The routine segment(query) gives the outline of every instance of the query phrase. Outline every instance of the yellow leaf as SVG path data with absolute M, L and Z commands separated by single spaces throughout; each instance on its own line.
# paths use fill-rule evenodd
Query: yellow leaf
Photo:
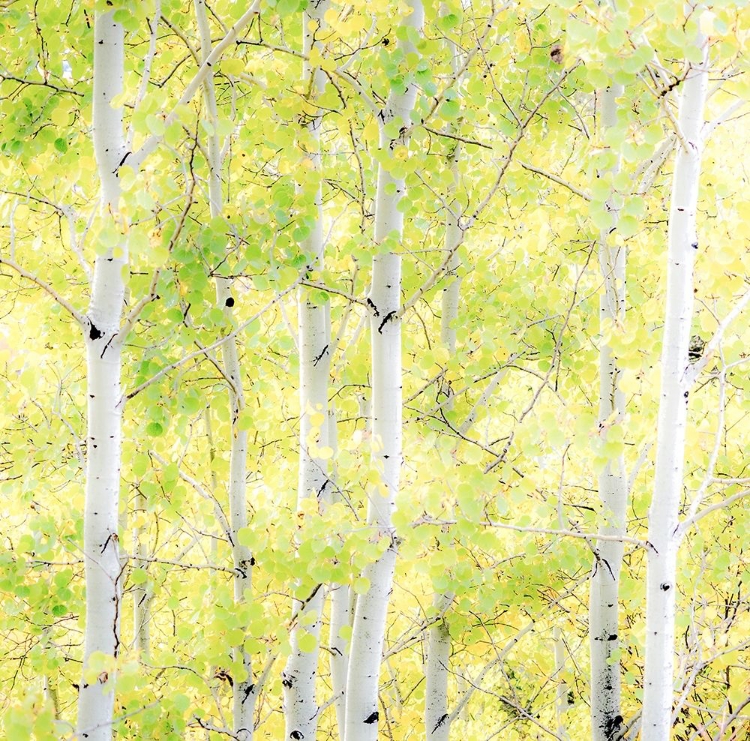
M 354 581 L 353 588 L 354 592 L 359 595 L 364 595 L 369 591 L 370 585 L 370 580 L 365 577 L 359 577 Z
M 320 428 L 323 424 L 325 420 L 325 416 L 320 412 L 314 412 L 309 414 L 309 420 L 312 426 Z
M 227 75 L 238 76 L 242 74 L 245 70 L 245 64 L 241 59 L 229 58 L 227 59 L 223 59 L 220 66 L 222 72 Z

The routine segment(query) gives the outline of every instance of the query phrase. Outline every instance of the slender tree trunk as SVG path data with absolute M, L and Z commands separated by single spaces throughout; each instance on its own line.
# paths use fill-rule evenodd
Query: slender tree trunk
M 230 467 L 228 489 L 234 577 L 234 602 L 239 606 L 249 599 L 252 586 L 252 558 L 249 549 L 238 541 L 238 532 L 247 525 L 246 479 L 247 475 L 247 431 L 240 426 L 240 415 L 245 405 L 242 376 L 236 338 L 231 338 L 222 345 L 223 372 L 227 381 L 231 416 Z M 251 741 L 254 730 L 254 713 L 256 697 L 251 655 L 240 646 L 234 649 L 234 661 L 243 667 L 242 675 L 233 677 L 233 730 L 238 741 Z M 213 124 L 213 133 L 208 136 L 210 213 L 212 218 L 220 216 L 223 210 L 223 196 L 220 172 L 222 163 L 220 140 L 216 132 L 218 119 L 213 76 L 209 74 L 204 83 L 204 99 L 209 117 Z M 196 15 L 200 34 L 202 59 L 206 59 L 212 51 L 210 29 L 204 0 L 195 0 Z M 233 323 L 232 279 L 216 277 L 216 304 L 223 309 L 229 322 Z
M 620 709 L 620 664 L 616 654 L 619 644 L 619 583 L 623 554 L 623 542 L 600 540 L 596 544 L 594 571 L 590 586 L 589 629 L 591 668 L 591 712 L 593 741 L 611 741 L 618 737 L 623 718 Z M 626 250 L 624 246 L 615 246 L 613 237 L 616 233 L 618 213 L 611 200 L 607 205 L 611 215 L 610 225 L 602 231 L 599 243 L 599 260 L 603 283 L 599 315 L 602 328 L 607 324 L 622 325 L 625 318 L 626 286 Z M 599 476 L 598 487 L 601 504 L 599 532 L 606 535 L 624 535 L 627 503 L 627 478 L 623 454 L 609 460 Z M 613 425 L 621 424 L 625 414 L 625 397 L 619 387 L 620 370 L 610 346 L 602 339 L 600 346 L 599 379 L 599 428 L 604 439 Z M 602 127 L 605 131 L 617 125 L 617 98 L 623 94 L 622 86 L 613 84 L 602 91 L 600 98 Z M 611 171 L 618 172 L 619 156 Z
M 352 598 L 353 594 L 348 584 L 332 584 L 331 589 L 329 640 L 330 665 L 332 693 L 336 714 L 340 740 L 345 738 L 346 684 L 349 660 L 349 650 L 348 639 L 342 637 L 342 629 L 351 628 L 353 611 Z M 329 408 L 329 445 L 332 450 L 332 479 L 335 485 L 336 477 L 336 464 L 338 445 L 338 440 L 335 409 Z M 332 495 L 332 500 L 336 502 L 342 499 L 335 486 Z M 365 404 L 360 401 L 360 415 L 366 416 L 364 408 Z
M 429 627 L 427 639 L 425 676 L 426 682 L 425 705 L 425 736 L 430 741 L 448 741 L 450 729 L 450 719 L 447 696 L 451 639 L 445 615 Z M 461 240 L 461 233 L 458 225 L 457 212 L 453 213 L 449 209 L 446 219 L 445 248 L 451 256 L 447 268 L 447 285 L 443 291 L 441 301 L 441 340 L 452 358 L 456 353 L 456 334 L 455 323 L 458 318 L 461 279 L 457 272 L 461 262 L 456 250 Z M 457 142 L 450 155 L 450 163 L 453 179 L 453 196 L 458 188 L 458 166 L 460 147 Z M 454 594 L 435 594 L 434 606 L 443 614 L 453 600 Z M 443 389 L 450 395 L 445 404 L 447 412 L 453 408 L 450 386 L 444 382 Z M 452 70 L 455 75 L 458 70 L 458 60 L 456 52 L 452 47 Z M 449 208 L 458 209 L 455 197 L 448 197 Z
M 672 722 L 675 604 L 678 513 L 683 490 L 684 453 L 689 387 L 688 371 L 689 363 L 688 351 L 693 313 L 694 262 L 697 249 L 696 214 L 703 144 L 701 135 L 708 79 L 707 42 L 702 36 L 697 43 L 705 49 L 703 65 L 693 66 L 683 84 L 679 113 L 680 145 L 676 156 L 669 223 L 666 313 L 664 330 L 654 486 L 649 518 L 649 543 L 647 574 L 646 652 L 642 722 L 642 741 L 669 741 Z
M 85 329 L 88 382 L 88 419 L 86 493 L 84 516 L 84 550 L 86 593 L 86 613 L 83 679 L 80 688 L 78 708 L 78 734 L 89 741 L 111 740 L 114 696 L 114 666 L 109 666 L 92 677 L 90 668 L 95 655 L 116 658 L 120 641 L 121 566 L 118 543 L 118 523 L 121 447 L 121 340 L 119 333 L 124 297 L 124 271 L 128 263 L 127 245 L 124 236 L 120 244 L 96 259 L 91 299 Z M 101 189 L 101 208 L 104 219 L 118 226 L 118 211 L 121 191 L 118 170 L 125 148 L 121 108 L 111 107 L 112 100 L 122 91 L 124 70 L 124 36 L 122 26 L 114 21 L 112 12 L 96 15 L 94 34 L 93 139 Z
M 134 586 L 132 591 L 133 601 L 133 616 L 134 648 L 140 653 L 142 660 L 147 660 L 149 656 L 150 644 L 150 608 L 152 596 L 152 591 L 147 582 Z M 145 535 L 141 526 L 137 524 L 133 530 L 133 540 L 136 556 L 135 567 L 145 569 L 149 566 L 147 561 L 143 560 L 148 554 L 148 549 L 144 539 Z M 146 508 L 146 497 L 138 490 L 135 499 L 135 518 L 141 518 Z
M 401 255 L 390 250 L 373 258 L 371 290 L 369 294 L 372 366 L 372 460 L 381 480 L 369 491 L 368 524 L 373 529 L 373 537 L 391 539 L 388 548 L 376 561 L 364 568 L 363 576 L 370 582 L 368 591 L 358 597 L 354 617 L 346 694 L 346 741 L 376 741 L 378 734 L 378 688 L 388 606 L 396 560 L 397 538 L 392 523 L 392 515 L 398 494 L 402 454 L 401 320 L 399 315 L 401 292 Z M 404 179 L 395 179 L 382 163 L 379 167 L 375 204 L 375 242 L 380 245 L 390 234 L 403 235 L 403 213 L 397 209 L 405 187 Z M 406 128 L 416 101 L 417 87 L 412 82 L 402 94 L 391 94 L 381 117 L 380 145 L 385 152 L 404 141 L 387 136 L 384 126 L 397 116 Z M 405 20 L 404 25 L 421 31 L 424 16 L 421 0 L 410 0 L 408 4 L 412 12 Z M 405 56 L 417 54 L 414 44 L 407 40 L 398 40 Z
M 299 513 L 303 500 L 317 496 L 319 504 L 328 499 L 328 459 L 321 449 L 328 447 L 328 429 L 331 422 L 328 413 L 328 391 L 330 368 L 330 305 L 328 299 L 321 302 L 320 293 L 301 287 L 298 293 L 299 351 L 300 375 L 300 434 L 298 490 L 297 500 Z M 314 596 L 304 602 L 294 600 L 293 611 L 296 616 L 291 634 L 291 653 L 283 672 L 284 704 L 286 739 L 315 739 L 319 711 L 316 697 L 316 680 L 319 655 L 319 640 L 325 591 L 319 587 Z M 310 234 L 302 246 L 305 253 L 311 256 L 311 270 L 323 270 L 324 244 L 322 217 L 322 188 L 319 181 L 315 194 L 315 215 Z M 309 4 L 303 16 L 303 52 L 307 55 L 320 44 L 317 38 L 328 4 L 326 0 L 318 0 Z M 321 116 L 315 116 L 306 127 L 311 141 L 308 157 L 313 169 L 321 174 L 320 139 Z M 305 63 L 303 70 L 304 89 L 310 89 L 312 104 L 325 89 L 326 79 L 324 72 Z M 315 645 L 312 650 L 300 648 L 300 640 L 305 633 L 315 637 Z
M 347 585 L 335 584 L 331 586 L 330 621 L 330 636 L 329 641 L 331 681 L 340 739 L 344 738 L 346 710 L 346 681 L 349 659 L 348 641 L 341 637 L 341 629 L 350 626 L 352 616 L 350 591 Z
M 447 693 L 448 687 L 449 664 L 451 652 L 451 640 L 447 620 L 442 616 L 429 629 L 428 633 L 425 674 L 426 679 L 425 702 L 425 734 L 427 741 L 448 741 L 450 730 Z M 453 599 L 453 595 L 435 595 L 434 605 L 442 614 Z
M 566 660 L 565 651 L 565 646 L 560 628 L 556 626 L 553 631 L 555 667 L 556 695 L 555 712 L 556 718 L 557 734 L 560 741 L 567 741 L 569 736 L 566 730 L 563 716 L 568 707 L 568 687 L 563 676 L 565 669 Z

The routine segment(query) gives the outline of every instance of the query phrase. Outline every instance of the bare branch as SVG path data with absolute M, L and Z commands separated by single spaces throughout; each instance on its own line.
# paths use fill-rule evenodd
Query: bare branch
M 706 345 L 703 353 L 700 359 L 695 363 L 690 366 L 686 373 L 686 381 L 688 387 L 692 386 L 695 382 L 700 374 L 706 367 L 712 355 L 717 349 L 721 343 L 724 334 L 733 321 L 742 313 L 750 301 L 750 289 L 749 288 L 738 301 L 734 307 L 719 325 L 710 341 Z
M 532 526 L 519 526 L 487 519 L 475 522 L 477 525 L 526 533 L 567 537 L 589 541 L 606 541 L 626 543 L 630 543 L 644 549 L 653 548 L 648 541 L 625 535 L 604 535 L 596 533 L 585 533 L 577 530 L 551 529 Z M 457 524 L 457 520 L 433 519 L 423 517 L 413 522 L 411 526 L 428 525 L 444 526 Z
M 252 5 L 231 28 L 220 42 L 216 45 L 200 67 L 184 91 L 181 97 L 170 113 L 165 117 L 165 128 L 169 127 L 177 119 L 179 109 L 191 101 L 209 75 L 213 73 L 213 65 L 218 62 L 225 50 L 236 41 L 238 35 L 260 11 L 260 0 L 254 0 Z M 162 142 L 163 135 L 151 135 L 143 144 L 138 151 L 133 153 L 127 162 L 137 171 L 144 161 L 156 148 Z
M 750 489 L 744 489 L 704 509 L 685 519 L 678 527 L 677 532 L 679 537 L 684 536 L 688 529 L 704 517 L 720 509 L 725 508 L 736 501 L 750 495 Z
M 592 199 L 591 195 L 580 189 L 567 181 L 552 173 L 550 173 L 535 166 L 519 160 L 516 160 L 520 166 L 527 170 L 540 175 L 568 189 L 586 201 L 591 201 Z
M 86 324 L 86 317 L 80 312 L 68 301 L 63 297 L 51 286 L 33 274 L 23 268 L 14 261 L 0 256 L 0 265 L 6 265 L 24 278 L 40 287 L 73 317 L 82 328 Z
M 303 278 L 299 277 L 288 287 L 278 294 L 251 317 L 239 325 L 236 329 L 207 346 L 184 356 L 180 359 L 164 367 L 153 376 L 122 397 L 122 401 L 129 400 L 167 374 L 195 358 L 206 355 L 213 350 L 219 347 L 226 341 L 239 335 L 251 324 L 259 318 L 272 306 L 278 302 L 286 295 L 295 289 Z

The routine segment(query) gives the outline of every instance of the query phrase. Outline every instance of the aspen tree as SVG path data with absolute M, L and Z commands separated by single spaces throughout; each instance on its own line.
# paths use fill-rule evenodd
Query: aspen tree
M 331 498 L 328 491 L 328 463 L 331 451 L 328 439 L 328 426 L 334 423 L 329 419 L 328 402 L 328 387 L 330 368 L 330 301 L 320 299 L 320 292 L 302 286 L 298 292 L 300 430 L 299 435 L 299 465 L 297 499 L 298 513 L 302 514 L 303 501 L 315 498 L 320 505 Z M 316 680 L 319 656 L 319 641 L 325 592 L 321 585 L 316 585 L 312 597 L 294 600 L 291 637 L 291 653 L 283 672 L 286 738 L 293 739 L 316 738 L 318 719 L 318 707 L 316 697 Z M 310 260 L 310 273 L 323 271 L 324 257 L 322 186 L 319 179 L 315 186 L 310 232 L 301 247 Z M 303 14 L 303 52 L 307 59 L 314 50 L 320 52 L 323 17 L 328 6 L 327 0 L 313 0 Z M 321 177 L 320 130 L 323 119 L 320 111 L 316 110 L 305 127 L 310 148 L 306 157 L 312 171 Z M 305 91 L 309 90 L 308 106 L 317 106 L 317 97 L 325 90 L 326 78 L 324 72 L 305 61 L 302 78 Z
M 246 486 L 247 472 L 247 430 L 241 423 L 240 416 L 245 407 L 243 376 L 237 340 L 233 336 L 222 344 L 223 374 L 227 381 L 231 421 L 230 456 L 228 489 L 230 530 L 234 572 L 234 601 L 237 606 L 244 604 L 250 597 L 252 586 L 252 556 L 248 547 L 240 542 L 239 532 L 248 523 Z M 252 741 L 254 729 L 254 711 L 257 694 L 253 676 L 252 657 L 242 646 L 234 648 L 234 658 L 243 668 L 243 676 L 234 677 L 232 688 L 233 697 L 232 712 L 233 731 L 238 741 Z M 221 177 L 222 148 L 218 132 L 218 117 L 213 72 L 209 72 L 203 83 L 204 101 L 211 127 L 208 138 L 209 194 L 211 218 L 218 218 L 222 213 L 224 202 Z M 205 0 L 195 0 L 195 9 L 200 37 L 202 61 L 205 65 L 213 50 Z M 215 282 L 217 305 L 222 308 L 230 324 L 232 323 L 234 301 L 231 279 L 217 276 Z
M 438 617 L 428 630 L 425 673 L 426 686 L 425 693 L 425 735 L 431 741 L 448 741 L 450 729 L 450 715 L 448 711 L 448 685 L 451 639 L 445 614 L 453 599 L 453 594 L 435 594 L 432 607 L 438 611 Z M 449 158 L 452 181 L 452 196 L 447 199 L 448 207 L 446 216 L 445 251 L 451 256 L 446 269 L 447 286 L 443 289 L 441 300 L 441 341 L 451 357 L 456 353 L 456 323 L 458 319 L 461 284 L 461 277 L 457 274 L 461 263 L 458 253 L 458 247 L 462 239 L 457 212 L 458 205 L 455 196 L 458 186 L 459 177 L 458 166 L 460 154 L 460 145 L 457 141 L 452 147 Z M 457 76 L 459 72 L 458 50 L 450 43 L 452 73 Z M 445 409 L 454 407 L 449 396 Z M 449 133 L 455 134 L 455 126 L 451 124 Z
M 120 387 L 122 336 L 120 332 L 125 290 L 124 276 L 128 263 L 128 250 L 124 224 L 118 215 L 121 192 L 119 168 L 126 150 L 121 106 L 112 105 L 114 100 L 122 91 L 124 74 L 124 30 L 110 13 L 96 13 L 94 32 L 93 139 L 101 191 L 101 215 L 123 234 L 120 242 L 95 259 L 91 297 L 85 330 L 88 383 L 86 498 L 84 516 L 84 552 L 86 583 L 86 620 L 83 676 L 78 702 L 78 735 L 91 741 L 106 741 L 112 737 L 115 674 L 113 660 L 117 658 L 120 647 L 121 566 L 118 530 L 121 448 L 122 402 Z
M 622 540 L 599 540 L 596 545 L 589 603 L 589 633 L 591 664 L 591 709 L 593 741 L 608 741 L 617 737 L 623 719 L 620 708 L 620 664 L 617 658 L 619 623 L 619 582 L 624 550 Z M 599 242 L 599 263 L 603 284 L 599 307 L 600 327 L 607 328 L 621 327 L 625 317 L 626 263 L 626 246 L 616 244 L 618 212 L 611 198 L 607 205 L 612 222 L 601 231 Z M 598 487 L 601 510 L 599 530 L 603 535 L 624 536 L 627 500 L 627 477 L 623 453 L 607 461 L 598 478 Z M 599 429 L 604 441 L 611 428 L 623 422 L 625 413 L 625 397 L 619 386 L 620 370 L 612 348 L 603 338 L 599 348 Z M 601 122 L 603 134 L 617 125 L 618 100 L 624 89 L 614 82 L 600 92 Z M 609 171 L 615 175 L 619 168 L 619 155 Z
M 703 62 L 690 65 L 680 96 L 678 127 L 679 144 L 674 167 L 668 230 L 667 290 L 661 365 L 661 381 L 653 494 L 649 514 L 646 619 L 646 649 L 642 722 L 642 741 L 667 741 L 671 736 L 675 648 L 674 641 L 677 582 L 678 518 L 683 489 L 688 400 L 692 383 L 688 357 L 693 315 L 694 266 L 698 244 L 696 224 L 698 195 L 702 160 L 704 112 L 708 82 L 708 45 L 704 36 L 700 33 L 694 44 L 703 51 Z
M 396 244 L 373 258 L 371 286 L 368 297 L 372 361 L 372 461 L 380 479 L 369 492 L 367 521 L 375 537 L 391 540 L 384 554 L 364 569 L 363 576 L 367 581 L 368 591 L 358 596 L 355 609 L 346 690 L 346 741 L 376 741 L 378 734 L 379 707 L 378 702 L 379 678 L 387 615 L 397 552 L 397 535 L 392 524 L 392 515 L 397 502 L 402 458 L 402 428 L 401 305 L 401 255 L 396 251 L 403 232 L 404 217 L 398 206 L 405 189 L 404 179 L 393 177 L 385 164 L 379 164 L 375 201 L 375 245 L 381 245 L 388 239 Z M 385 126 L 397 121 L 401 131 L 408 131 L 417 95 L 416 83 L 408 81 L 402 91 L 391 91 L 379 121 L 381 150 L 390 154 L 394 148 L 407 144 L 402 135 L 390 136 Z M 407 32 L 398 42 L 404 57 L 417 55 L 408 31 L 421 33 L 424 13 L 421 0 L 411 0 L 408 4 L 410 12 L 403 22 Z

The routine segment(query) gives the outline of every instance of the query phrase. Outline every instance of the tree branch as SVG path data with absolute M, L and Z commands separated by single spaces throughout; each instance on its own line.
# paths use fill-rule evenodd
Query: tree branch
M 251 317 L 239 325 L 236 329 L 207 346 L 184 356 L 180 359 L 164 367 L 153 376 L 122 397 L 121 402 L 131 399 L 168 373 L 195 358 L 206 355 L 211 351 L 221 346 L 224 342 L 237 336 L 242 332 L 253 322 L 259 318 L 272 306 L 278 302 L 286 295 L 295 289 L 303 278 L 299 277 L 288 287 L 278 294 Z
M 63 297 L 51 286 L 23 268 L 14 261 L 0 256 L 0 265 L 6 265 L 20 275 L 41 288 L 72 316 L 78 323 L 82 327 L 86 324 L 86 317 L 80 312 L 68 301 Z
M 260 13 L 260 0 L 254 0 L 252 5 L 231 28 L 224 37 L 212 50 L 183 92 L 182 96 L 165 119 L 165 128 L 169 127 L 177 118 L 180 107 L 190 102 L 206 79 L 213 72 L 212 67 L 221 57 L 224 52 L 237 38 L 242 29 L 249 24 L 253 17 Z M 133 153 L 127 164 L 138 170 L 149 155 L 153 152 L 163 139 L 163 135 L 151 135 L 143 144 L 138 151 Z

